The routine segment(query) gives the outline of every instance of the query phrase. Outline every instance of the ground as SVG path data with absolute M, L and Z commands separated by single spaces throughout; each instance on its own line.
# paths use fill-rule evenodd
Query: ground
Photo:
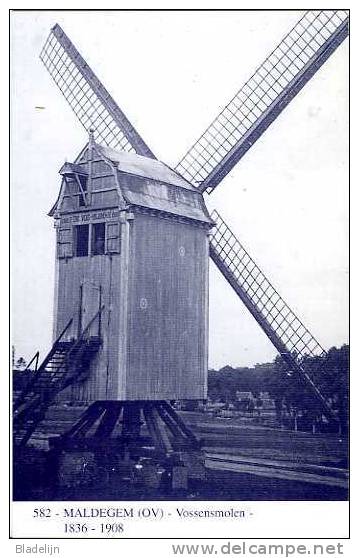
M 316 434 L 288 431 L 262 425 L 260 419 L 239 418 L 231 419 L 218 418 L 199 413 L 185 412 L 181 415 L 202 440 L 206 456 L 206 480 L 194 480 L 190 482 L 188 491 L 170 491 L 164 482 L 159 488 L 151 488 L 138 482 L 129 483 L 116 469 L 105 479 L 98 476 L 86 486 L 79 485 L 68 488 L 56 488 L 53 476 L 53 465 L 44 450 L 49 433 L 61 433 L 82 413 L 80 408 L 51 409 L 48 420 L 42 425 L 32 442 L 33 447 L 27 448 L 15 461 L 14 500 L 174 500 L 178 499 L 203 500 L 346 500 L 348 496 L 347 483 L 347 440 L 333 434 Z

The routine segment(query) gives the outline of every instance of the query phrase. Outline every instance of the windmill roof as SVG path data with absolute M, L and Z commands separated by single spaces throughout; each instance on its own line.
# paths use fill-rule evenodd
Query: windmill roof
M 199 191 L 172 169 L 160 161 L 132 153 L 115 150 L 111 148 L 96 144 L 97 152 L 116 165 L 118 173 L 122 176 L 119 181 L 123 196 L 127 202 L 132 205 L 156 210 L 203 222 L 211 225 L 213 224 L 203 200 L 203 196 Z
M 197 190 L 186 180 L 175 171 L 164 163 L 158 160 L 142 156 L 135 153 L 131 153 L 123 151 L 118 151 L 112 148 L 102 145 L 96 144 L 97 149 L 107 158 L 117 165 L 119 171 L 159 181 L 170 184 L 193 191 Z

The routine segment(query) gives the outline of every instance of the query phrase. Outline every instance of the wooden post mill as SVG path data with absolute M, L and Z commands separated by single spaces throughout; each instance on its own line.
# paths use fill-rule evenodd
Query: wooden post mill
M 59 198 L 51 211 L 57 232 L 57 248 L 54 341 L 72 318 L 71 326 L 66 331 L 66 339 L 76 338 L 84 329 L 89 328 L 87 335 L 101 338 L 101 345 L 89 364 L 89 374 L 85 380 L 67 388 L 63 396 L 75 401 L 120 400 L 206 399 L 208 328 L 208 231 L 212 224 L 201 194 L 183 178 L 161 162 L 131 153 L 126 153 L 97 145 L 90 136 L 90 142 L 73 164 L 66 162 L 60 171 L 62 182 Z
M 55 400 L 86 404 L 88 408 L 74 426 L 54 443 L 61 450 L 81 449 L 92 452 L 124 452 L 133 459 L 148 454 L 178 467 L 200 444 L 170 402 L 183 399 L 203 400 L 207 395 L 208 344 L 208 266 L 210 258 L 273 344 L 291 370 L 318 404 L 318 412 L 333 418 L 330 406 L 305 367 L 306 356 L 325 357 L 324 349 L 285 302 L 239 241 L 218 212 L 208 213 L 203 196 L 213 191 L 302 89 L 348 35 L 348 12 L 344 10 L 311 10 L 306 12 L 213 121 L 173 169 L 158 160 L 58 24 L 53 27 L 40 55 L 41 60 L 89 136 L 88 143 L 72 163 L 66 162 L 60 170 L 61 184 L 58 198 L 50 213 L 54 219 L 57 237 L 53 345 L 35 374 L 14 404 L 14 439 L 17 447 L 26 445 L 49 407 Z

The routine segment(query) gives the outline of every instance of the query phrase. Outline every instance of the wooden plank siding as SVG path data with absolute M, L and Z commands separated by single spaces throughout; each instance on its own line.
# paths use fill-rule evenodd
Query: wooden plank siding
M 82 287 L 82 328 L 86 326 L 99 308 L 99 290 L 93 287 L 102 287 L 102 303 L 105 307 L 101 319 L 102 346 L 91 362 L 88 379 L 70 387 L 59 396 L 60 400 L 92 402 L 101 399 L 118 399 L 119 375 L 125 371 L 119 371 L 119 325 L 123 317 L 121 313 L 119 292 L 121 292 L 121 253 L 79 257 L 75 255 L 73 246 L 73 256 L 68 258 L 56 259 L 55 308 L 54 340 L 72 316 L 75 319 L 67 337 L 77 337 L 80 299 L 80 287 Z M 90 167 L 91 172 L 88 183 L 88 206 L 79 208 L 78 198 L 70 195 L 78 190 L 75 184 L 68 184 L 59 213 L 57 227 L 73 227 L 79 224 L 98 222 L 113 223 L 120 223 L 118 188 L 114 169 L 95 153 Z M 86 147 L 75 162 L 86 171 L 89 171 L 89 151 Z M 94 336 L 98 334 L 96 321 L 92 327 Z
M 200 399 L 206 397 L 207 353 L 207 325 L 206 314 L 208 285 L 207 264 L 208 259 L 206 230 L 197 226 L 151 215 L 136 213 L 131 230 L 128 342 L 128 368 L 126 382 L 126 399 Z
M 79 326 L 80 288 L 82 293 L 82 329 L 99 309 L 99 286 L 104 306 L 101 328 L 102 345 L 91 363 L 88 379 L 71 386 L 58 397 L 62 400 L 90 402 L 100 400 L 202 399 L 206 397 L 208 346 L 208 233 L 211 223 L 202 198 L 189 184 L 185 187 L 142 176 L 148 171 L 143 157 L 130 162 L 133 168 L 140 168 L 141 176 L 122 171 L 114 163 L 99 155 L 98 145 L 84 149 L 75 162 L 88 174 L 87 206 L 80 205 L 76 181 L 71 182 L 71 172 L 67 179 L 69 183 L 62 191 L 50 214 L 55 216 L 57 232 L 57 251 L 53 336 L 54 340 L 70 319 L 75 318 L 68 338 L 77 337 Z M 106 229 L 105 255 L 75 256 L 75 227 L 80 224 L 90 224 L 104 222 Z M 161 172 L 161 178 L 171 174 L 167 167 L 156 171 L 161 162 L 156 162 L 157 167 L 151 163 L 150 173 Z M 96 322 L 92 327 L 94 336 L 98 334 Z
M 83 287 L 83 305 L 82 324 L 84 328 L 98 310 L 98 299 L 99 291 L 92 286 L 89 281 L 94 285 L 102 287 L 102 302 L 105 306 L 101 320 L 102 346 L 92 362 L 88 381 L 70 387 L 64 394 L 62 399 L 80 401 L 95 401 L 99 399 L 117 399 L 118 393 L 119 326 L 121 311 L 117 294 L 121 290 L 120 271 L 120 253 L 111 256 L 103 255 L 88 257 L 76 257 L 65 260 L 60 259 L 58 281 L 61 286 L 58 290 L 57 311 L 57 326 L 55 335 L 59 334 L 70 318 L 74 316 L 74 322 L 68 337 L 77 337 L 80 296 L 80 287 Z M 97 335 L 97 319 L 92 327 L 92 335 Z

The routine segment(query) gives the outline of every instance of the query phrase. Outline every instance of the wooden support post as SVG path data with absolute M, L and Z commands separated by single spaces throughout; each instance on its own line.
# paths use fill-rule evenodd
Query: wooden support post
M 159 406 L 158 404 L 157 410 L 163 421 L 168 428 L 171 432 L 175 439 L 178 439 L 187 440 L 187 438 L 179 427 L 176 422 L 170 415 L 166 413 L 165 408 L 164 410 L 161 403 Z
M 121 403 L 115 406 L 107 407 L 99 425 L 94 435 L 97 438 L 103 438 L 110 437 L 119 419 L 121 413 L 122 407 Z
M 102 326 L 102 287 L 100 284 L 99 289 L 99 308 L 98 327 L 98 336 L 101 340 Z
M 78 319 L 78 338 L 80 338 L 82 331 L 82 314 L 83 294 L 83 286 L 81 283 L 79 290 L 79 300 Z
M 162 407 L 167 414 L 176 422 L 178 426 L 181 430 L 192 443 L 197 446 L 199 445 L 199 442 L 196 437 L 190 429 L 189 429 L 181 418 L 173 409 L 167 402 L 163 402 Z
M 141 423 L 141 409 L 140 405 L 136 402 L 125 402 L 123 405 L 122 430 L 122 435 L 126 437 L 135 438 L 140 437 Z
M 161 439 L 163 446 L 164 446 L 166 455 L 169 455 L 173 453 L 173 448 L 164 424 L 162 421 L 157 409 L 154 405 L 152 408 L 152 415 L 156 432 L 159 439 Z
M 167 448 L 158 429 L 158 427 L 153 416 L 153 408 L 151 403 L 145 403 L 143 409 L 144 416 L 149 433 L 155 444 L 158 450 L 166 456 Z
M 98 419 L 104 411 L 103 407 L 99 402 L 95 402 L 89 407 L 85 413 L 65 435 L 66 438 L 71 438 L 75 436 L 81 436 L 81 434 L 90 428 Z
M 159 462 L 163 465 L 168 479 L 173 490 L 187 489 L 188 478 L 205 479 L 203 454 L 199 451 L 199 443 L 196 438 L 173 409 L 164 401 L 98 401 L 90 406 L 69 432 L 59 439 L 56 443 L 57 448 L 63 451 L 59 453 L 76 452 L 81 456 L 87 454 L 94 456 L 96 463 L 101 463 L 103 467 L 111 467 L 114 457 L 122 456 L 122 464 L 128 474 L 133 466 L 132 456 L 134 451 L 136 458 L 143 456 L 147 457 L 144 467 L 144 482 L 154 487 L 159 485 L 161 472 L 158 468 Z M 141 436 L 141 414 L 142 412 L 152 442 L 150 454 L 148 450 L 148 438 Z M 117 424 L 122 419 L 122 427 L 121 435 L 111 437 Z M 89 436 L 89 432 L 94 429 L 94 425 L 98 426 L 94 433 Z

